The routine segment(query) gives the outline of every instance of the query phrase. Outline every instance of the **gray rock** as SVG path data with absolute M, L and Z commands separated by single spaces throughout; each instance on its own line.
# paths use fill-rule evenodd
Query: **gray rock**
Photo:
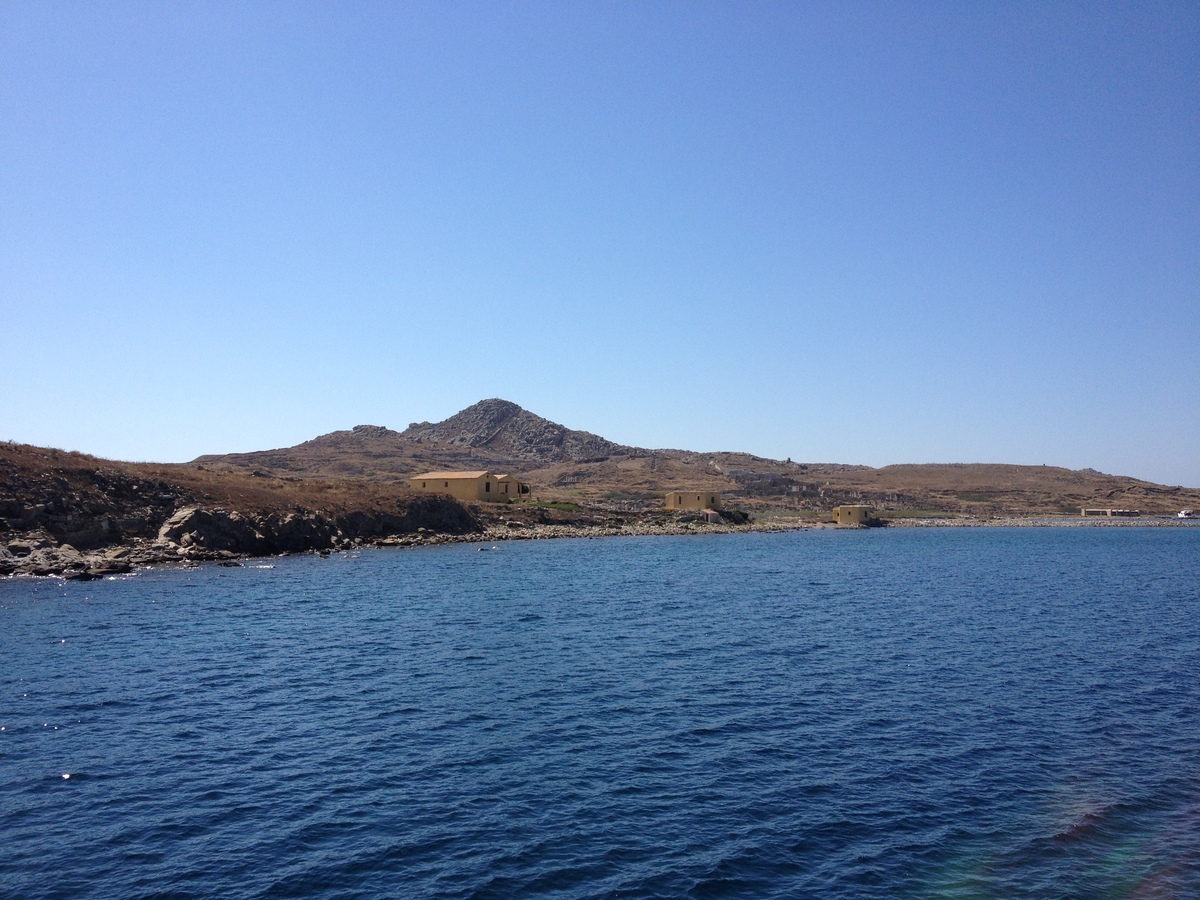
M 228 551 L 253 555 L 261 555 L 271 552 L 269 542 L 255 526 L 254 522 L 237 512 L 228 512 L 222 509 L 208 510 L 198 507 L 185 507 L 171 516 L 159 529 L 158 543 L 177 544 L 189 550 Z

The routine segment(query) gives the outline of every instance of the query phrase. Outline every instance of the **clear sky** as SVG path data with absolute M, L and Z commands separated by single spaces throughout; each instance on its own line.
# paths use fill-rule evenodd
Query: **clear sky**
M 396 3 L 0 3 L 0 437 L 132 460 L 183 461 L 204 453 L 284 447 L 338 428 L 441 419 L 484 397 L 504 397 L 553 420 L 634 445 L 748 452 L 809 462 L 1000 462 L 1065 465 L 1200 487 L 1200 5 L 1193 3 Z

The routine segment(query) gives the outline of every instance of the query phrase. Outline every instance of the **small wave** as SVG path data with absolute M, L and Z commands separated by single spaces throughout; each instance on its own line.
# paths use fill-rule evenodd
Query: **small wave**
M 1068 844 L 1085 841 L 1109 831 L 1111 822 L 1117 813 L 1121 804 L 1110 804 L 1093 811 L 1089 811 L 1084 813 L 1064 828 L 1052 835 L 1050 840 L 1057 844 Z
M 1119 829 L 1118 819 L 1124 804 L 1114 803 L 1087 810 L 1079 814 L 1071 821 L 1048 834 L 1044 832 L 1029 838 L 1020 850 L 1016 851 L 1014 858 L 1027 862 L 1032 859 L 1042 859 L 1047 854 L 1056 856 L 1073 848 L 1107 840 Z

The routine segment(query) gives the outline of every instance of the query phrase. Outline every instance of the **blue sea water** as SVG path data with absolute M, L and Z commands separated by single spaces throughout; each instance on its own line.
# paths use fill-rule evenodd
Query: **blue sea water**
M 979 528 L 510 542 L 484 554 L 474 545 L 257 561 L 245 567 L 154 571 L 96 583 L 0 581 L 0 895 L 8 897 L 1181 897 L 1200 897 L 1200 528 Z

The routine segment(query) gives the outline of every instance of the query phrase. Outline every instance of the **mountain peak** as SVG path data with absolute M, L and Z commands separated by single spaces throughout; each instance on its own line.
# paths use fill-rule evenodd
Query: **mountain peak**
M 454 446 L 488 450 L 516 458 L 546 461 L 577 460 L 626 452 L 626 448 L 589 433 L 570 429 L 525 410 L 516 403 L 498 398 L 482 400 L 439 423 L 414 423 L 404 433 L 405 438 L 437 441 Z

